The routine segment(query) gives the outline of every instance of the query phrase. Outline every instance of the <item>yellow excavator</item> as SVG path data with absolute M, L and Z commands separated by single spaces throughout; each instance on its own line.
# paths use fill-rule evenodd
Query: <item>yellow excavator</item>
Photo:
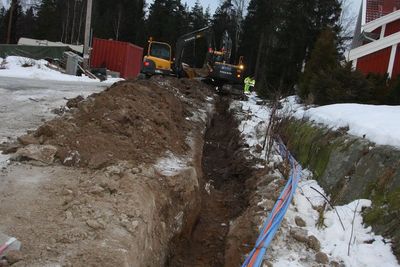
M 190 76 L 187 71 L 184 70 L 182 60 L 185 47 L 190 43 L 195 41 L 195 40 L 209 36 L 211 32 L 211 27 L 206 27 L 184 35 L 178 38 L 176 45 L 174 59 L 172 57 L 172 50 L 171 46 L 167 43 L 155 41 L 151 38 L 148 42 L 148 47 L 147 54 L 143 60 L 142 72 L 148 76 L 157 74 L 166 75 L 174 75 L 180 77 L 185 77 Z
M 242 61 L 242 56 L 238 65 L 229 64 L 230 53 L 230 49 L 224 49 L 225 43 L 221 51 L 214 50 L 212 43 L 213 37 L 212 27 L 206 27 L 178 37 L 175 52 L 175 57 L 173 60 L 171 44 L 155 41 L 151 37 L 149 40 L 147 55 L 143 58 L 142 73 L 147 76 L 158 75 L 173 75 L 179 77 L 188 77 L 192 78 L 194 76 L 194 71 L 183 67 L 182 59 L 185 46 L 201 38 L 208 38 L 208 49 L 206 62 L 207 72 L 207 77 L 203 77 L 212 81 L 216 86 L 221 87 L 226 84 L 242 84 L 245 67 Z

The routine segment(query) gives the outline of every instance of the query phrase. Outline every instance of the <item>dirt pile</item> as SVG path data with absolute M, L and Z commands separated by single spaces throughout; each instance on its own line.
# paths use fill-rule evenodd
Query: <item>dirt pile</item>
M 199 81 L 180 79 L 156 77 L 152 79 L 121 83 L 99 94 L 93 95 L 86 100 L 76 99 L 70 101 L 70 107 L 76 106 L 61 117 L 48 122 L 30 135 L 18 138 L 23 147 L 18 150 L 21 158 L 44 155 L 42 150 L 47 148 L 49 158 L 37 157 L 25 164 L 12 164 L 0 173 L 0 213 L 8 216 L 0 216 L 0 231 L 17 238 L 23 245 L 21 251 L 23 258 L 14 266 L 163 266 L 167 259 L 171 240 L 183 232 L 190 232 L 200 209 L 200 190 L 201 160 L 204 133 L 213 102 L 210 89 Z M 36 164 L 52 158 L 54 150 L 49 148 L 54 148 L 58 160 L 68 167 L 57 164 Z
M 64 116 L 53 120 L 46 123 L 35 131 L 29 139 L 33 142 L 58 147 L 56 156 L 62 164 L 69 166 L 88 167 L 96 169 L 101 168 L 122 160 L 127 160 L 131 162 L 152 163 L 163 152 L 168 150 L 175 154 L 181 154 L 188 149 L 184 139 L 191 126 L 187 118 L 192 116 L 193 103 L 186 103 L 180 100 L 180 95 L 184 95 L 195 102 L 204 100 L 208 92 L 204 92 L 204 86 L 197 81 L 155 78 L 151 80 L 141 80 L 119 83 L 101 93 L 92 95 L 86 100 L 79 98 L 69 101 L 69 106 L 74 108 Z

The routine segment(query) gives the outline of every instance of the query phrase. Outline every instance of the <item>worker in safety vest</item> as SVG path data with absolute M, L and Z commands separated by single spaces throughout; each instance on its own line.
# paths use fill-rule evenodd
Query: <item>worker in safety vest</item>
M 254 79 L 251 77 L 247 77 L 244 81 L 244 93 L 246 94 L 250 94 L 251 90 L 250 90 L 251 88 L 254 89 L 255 83 L 256 83 Z

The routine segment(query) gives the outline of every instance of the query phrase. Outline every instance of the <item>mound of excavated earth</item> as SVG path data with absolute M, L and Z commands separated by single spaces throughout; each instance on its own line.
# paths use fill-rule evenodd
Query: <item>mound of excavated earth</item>
M 180 154 L 189 148 L 185 140 L 186 136 L 191 126 L 188 118 L 192 116 L 193 104 L 182 102 L 178 94 L 191 95 L 191 101 L 204 101 L 206 92 L 203 85 L 196 81 L 167 79 L 171 85 L 169 91 L 154 78 L 153 81 L 139 80 L 140 81 L 119 83 L 101 93 L 93 95 L 85 100 L 79 98 L 68 101 L 67 106 L 76 108 L 70 113 L 65 116 L 47 122 L 31 135 L 22 137 L 18 140 L 25 145 L 36 144 L 53 146 L 57 148 L 56 157 L 63 165 L 83 167 L 87 166 L 95 169 L 104 167 L 122 160 L 133 162 L 149 163 L 154 161 L 161 153 L 168 150 L 173 153 Z
M 62 116 L 46 123 L 30 134 L 19 138 L 21 145 L 13 159 L 27 161 L 26 163 L 12 163 L 0 171 L 0 234 L 16 237 L 22 244 L 20 253 L 6 263 L 0 261 L 0 266 L 11 263 L 16 266 L 163 266 L 169 254 L 169 245 L 175 236 L 190 232 L 200 211 L 200 191 L 199 180 L 202 174 L 201 164 L 204 136 L 213 105 L 212 91 L 199 81 L 182 79 L 155 77 L 149 80 L 140 80 L 120 83 L 99 94 L 92 95 L 85 100 L 79 98 L 69 101 L 68 105 L 71 109 Z

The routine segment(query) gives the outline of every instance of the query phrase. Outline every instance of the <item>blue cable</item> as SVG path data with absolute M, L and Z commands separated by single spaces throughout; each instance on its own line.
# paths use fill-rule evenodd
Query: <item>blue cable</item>
M 242 267 L 247 267 L 254 256 L 257 250 L 260 249 L 260 253 L 259 253 L 253 266 L 260 267 L 263 261 L 267 249 L 272 241 L 282 222 L 284 217 L 296 191 L 297 186 L 299 181 L 301 177 L 302 168 L 301 167 L 283 144 L 281 141 L 278 144 L 280 153 L 282 157 L 288 157 L 291 168 L 288 181 L 285 187 L 281 193 L 279 198 L 268 217 L 263 226 L 260 234 L 253 249 L 249 254 Z M 278 206 L 281 202 L 283 200 L 282 208 L 276 214 L 274 218 L 273 215 L 278 208 Z M 289 188 L 291 185 L 291 190 L 285 199 L 283 199 L 283 195 Z M 263 234 L 267 227 L 271 223 L 270 229 L 264 234 Z

